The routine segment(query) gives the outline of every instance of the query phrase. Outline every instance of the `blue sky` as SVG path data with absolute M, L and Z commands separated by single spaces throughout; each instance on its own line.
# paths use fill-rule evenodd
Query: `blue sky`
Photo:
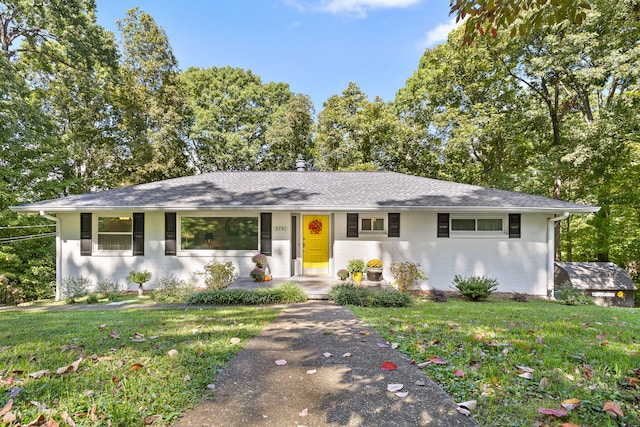
M 453 27 L 448 0 L 159 0 L 97 0 L 98 23 L 117 34 L 116 21 L 124 17 L 126 10 L 137 6 L 153 17 L 158 25 L 165 30 L 181 70 L 193 66 L 202 68 L 230 66 L 249 69 L 260 77 L 264 83 L 271 81 L 288 83 L 292 91 L 310 95 L 317 113 L 323 109 L 322 105 L 330 96 L 342 93 L 350 81 L 355 82 L 372 100 L 376 95 L 387 101 L 393 99 L 397 90 L 402 87 L 417 67 L 424 50 L 446 41 L 446 36 Z

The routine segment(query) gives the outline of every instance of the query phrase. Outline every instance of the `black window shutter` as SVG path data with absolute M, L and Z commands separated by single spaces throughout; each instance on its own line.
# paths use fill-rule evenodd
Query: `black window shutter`
M 358 228 L 359 215 L 356 213 L 347 213 L 347 224 L 346 237 L 358 237 L 359 235 L 359 226 Z
M 80 213 L 80 238 L 81 256 L 92 256 L 92 213 Z
M 144 213 L 133 213 L 133 256 L 144 256 Z
M 400 213 L 389 213 L 388 216 L 388 223 L 389 221 L 388 230 L 388 237 L 400 237 Z
M 449 238 L 449 213 L 438 213 L 437 222 L 437 237 L 442 238 Z
M 509 214 L 509 238 L 520 238 L 521 236 L 521 214 Z
M 177 237 L 176 218 L 176 213 L 165 212 L 165 256 L 173 256 L 177 255 L 177 246 L 176 241 Z
M 260 253 L 268 256 L 272 255 L 272 213 L 260 213 L 260 220 L 261 223 L 260 228 Z

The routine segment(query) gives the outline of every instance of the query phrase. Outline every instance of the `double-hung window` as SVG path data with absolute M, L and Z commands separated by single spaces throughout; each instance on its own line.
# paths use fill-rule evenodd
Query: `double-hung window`
M 133 218 L 130 216 L 98 216 L 97 239 L 97 251 L 131 251 L 133 239 Z

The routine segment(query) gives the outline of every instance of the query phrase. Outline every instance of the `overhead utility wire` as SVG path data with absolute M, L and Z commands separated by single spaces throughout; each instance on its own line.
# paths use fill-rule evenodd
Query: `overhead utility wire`
M 57 233 L 44 233 L 40 234 L 30 235 L 5 238 L 0 238 L 0 243 L 11 243 L 19 241 L 24 241 L 37 239 L 51 237 L 55 237 Z
M 56 227 L 56 224 L 48 224 L 46 225 L 35 225 L 15 226 L 0 226 L 0 230 L 11 229 L 16 229 L 33 228 L 52 227 Z

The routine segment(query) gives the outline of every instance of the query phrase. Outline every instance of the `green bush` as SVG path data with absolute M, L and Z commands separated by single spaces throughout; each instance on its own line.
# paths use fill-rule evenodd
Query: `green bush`
M 0 304 L 15 305 L 25 301 L 25 294 L 22 289 L 16 287 L 15 283 L 11 282 L 7 276 L 1 273 L 0 278 Z
M 411 305 L 413 300 L 408 294 L 402 293 L 395 290 L 384 290 L 376 291 L 358 286 L 351 283 L 339 283 L 332 287 L 329 294 L 329 299 L 341 305 L 352 305 L 368 307 L 405 307 Z
M 238 273 L 232 262 L 220 262 L 214 259 L 205 265 L 204 272 L 199 272 L 200 275 L 204 275 L 205 279 L 204 279 L 206 287 L 211 290 L 220 290 L 225 289 L 238 278 Z
M 193 292 L 193 288 L 190 284 L 183 280 L 179 279 L 172 275 L 167 277 L 163 277 L 159 280 L 156 288 L 151 295 L 152 299 L 159 302 L 172 304 L 177 303 L 183 303 L 186 297 Z
M 405 292 L 412 287 L 418 285 L 419 281 L 428 279 L 420 268 L 420 264 L 407 261 L 403 262 L 395 262 L 390 265 L 391 272 L 394 277 L 394 284 L 400 292 Z
M 498 287 L 498 283 L 496 279 L 490 278 L 483 276 L 465 276 L 455 275 L 453 282 L 456 289 L 465 297 L 475 301 L 488 298 Z
M 99 299 L 97 295 L 92 293 L 93 294 L 89 294 L 86 300 L 86 304 L 97 304 L 99 303 Z
M 117 298 L 119 291 L 119 284 L 115 283 L 109 279 L 105 279 L 100 281 L 97 285 L 96 291 L 101 294 L 105 295 L 105 296 L 109 301 L 113 301 Z
M 573 287 L 567 283 L 562 283 L 560 290 L 560 300 L 563 304 L 568 305 L 572 305 L 576 306 L 581 305 L 592 305 L 595 303 L 593 297 L 585 294 L 580 290 Z
M 243 289 L 229 289 L 209 290 L 195 293 L 188 296 L 185 300 L 186 304 L 195 305 L 247 305 L 270 304 L 285 304 L 303 302 L 307 301 L 307 295 L 299 284 L 295 282 L 287 282 L 272 288 L 260 288 L 251 290 Z
M 69 303 L 73 303 L 77 300 L 75 299 L 83 296 L 87 294 L 88 290 L 92 284 L 91 280 L 82 276 L 77 277 L 72 277 L 66 278 L 62 280 L 61 287 L 61 297 L 65 299 Z

